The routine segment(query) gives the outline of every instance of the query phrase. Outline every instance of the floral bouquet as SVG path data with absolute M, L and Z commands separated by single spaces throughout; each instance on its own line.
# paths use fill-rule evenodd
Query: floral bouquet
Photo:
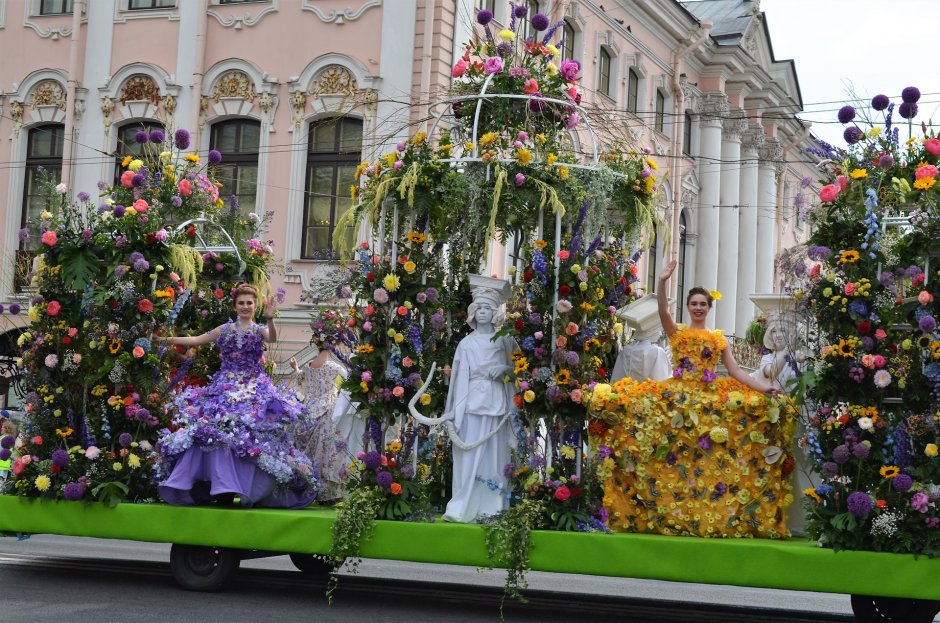
M 412 517 L 416 514 L 427 513 L 429 509 L 426 489 L 428 470 L 416 468 L 412 461 L 417 431 L 411 427 L 406 434 L 404 444 L 399 438 L 385 444 L 383 451 L 374 450 L 359 453 L 349 472 L 347 486 L 351 488 L 370 487 L 380 491 L 382 500 L 376 514 L 376 519 L 403 520 Z M 381 447 L 381 428 L 373 423 L 368 433 L 373 438 L 375 447 Z

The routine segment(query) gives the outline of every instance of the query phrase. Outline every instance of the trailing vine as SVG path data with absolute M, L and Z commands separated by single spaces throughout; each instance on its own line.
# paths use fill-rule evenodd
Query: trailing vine
M 540 500 L 523 499 L 517 505 L 498 515 L 484 525 L 486 546 L 489 559 L 494 567 L 506 568 L 507 572 L 503 598 L 501 602 L 501 610 L 506 598 L 515 599 L 522 603 L 527 602 L 521 591 L 529 587 L 525 576 L 529 569 L 530 532 L 539 526 L 545 512 L 544 504 Z
M 352 490 L 347 498 L 336 505 L 336 517 L 332 526 L 332 543 L 328 558 L 335 571 L 347 561 L 350 573 L 357 573 L 360 560 L 361 543 L 371 537 L 374 530 L 374 521 L 380 507 L 384 501 L 383 493 L 376 487 L 359 487 Z M 332 604 L 332 597 L 338 585 L 338 577 L 335 573 L 330 576 L 326 593 L 328 602 Z

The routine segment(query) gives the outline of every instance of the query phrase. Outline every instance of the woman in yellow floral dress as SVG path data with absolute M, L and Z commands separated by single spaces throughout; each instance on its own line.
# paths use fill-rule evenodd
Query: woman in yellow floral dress
M 612 386 L 596 385 L 591 397 L 590 445 L 603 458 L 599 467 L 604 483 L 604 504 L 609 513 L 609 523 L 613 530 L 711 537 L 752 536 L 770 538 L 787 538 L 785 508 L 792 500 L 788 476 L 794 465 L 788 448 L 794 425 L 792 414 L 781 409 L 772 398 L 777 390 L 760 380 L 749 377 L 739 368 L 721 332 L 706 329 L 706 318 L 712 305 L 712 295 L 701 287 L 690 290 L 686 304 L 691 320 L 689 327 L 677 325 L 669 314 L 665 287 L 677 264 L 672 260 L 659 278 L 658 298 L 660 318 L 673 350 L 673 378 L 663 382 L 623 379 Z M 715 370 L 721 361 L 732 378 L 718 378 Z

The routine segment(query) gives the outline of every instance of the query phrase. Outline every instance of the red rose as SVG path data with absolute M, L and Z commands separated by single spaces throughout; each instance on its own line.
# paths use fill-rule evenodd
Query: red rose
M 72 341 L 70 337 L 66 336 L 61 339 L 61 343 L 64 345 L 70 345 Z
M 148 233 L 145 238 L 146 244 L 151 245 L 155 243 L 156 242 L 156 238 L 155 234 L 151 233 Z
M 213 296 L 217 299 L 222 299 L 224 296 L 224 291 L 220 288 L 216 288 L 213 292 Z
M 534 276 L 533 272 L 531 269 L 527 269 L 524 271 L 523 278 L 525 283 L 527 283 L 531 282 Z
M 554 495 L 555 499 L 560 501 L 564 501 L 568 500 L 571 496 L 571 492 L 566 485 L 562 485 L 556 489 Z
M 117 307 L 117 301 L 113 299 L 109 299 L 107 302 L 108 307 L 113 310 Z
M 186 230 L 186 234 L 189 236 L 195 236 L 196 231 L 194 226 L 190 225 Z
M 599 378 L 604 379 L 608 378 L 607 377 L 608 373 L 605 367 L 600 367 L 598 370 L 598 374 Z
M 870 333 L 871 329 L 871 324 L 866 321 L 862 321 L 857 324 L 856 328 L 860 335 L 866 335 Z
M 148 299 L 142 299 L 138 304 L 137 308 L 139 312 L 144 313 L 150 313 L 153 311 L 154 307 L 153 303 Z
M 898 350 L 898 346 L 895 344 L 889 344 L 887 347 L 893 354 L 897 354 Z
M 583 492 L 581 488 L 579 487 L 571 487 L 570 491 L 571 493 L 571 497 L 576 498 L 582 497 L 581 496 Z
M 53 474 L 57 474 L 61 471 L 60 467 L 56 465 L 52 465 L 50 469 L 50 470 Z
M 567 296 L 571 293 L 571 288 L 567 285 L 566 284 L 562 284 L 559 288 L 559 292 L 560 296 Z
M 375 273 L 370 271 L 366 275 L 366 280 L 370 283 L 374 281 L 376 277 Z
M 524 323 L 522 319 L 516 319 L 514 323 L 514 329 L 518 331 L 522 331 L 524 327 Z

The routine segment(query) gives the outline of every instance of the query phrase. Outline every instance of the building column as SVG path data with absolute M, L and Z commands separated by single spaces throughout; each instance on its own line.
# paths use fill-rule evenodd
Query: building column
M 695 265 L 695 283 L 688 285 L 700 285 L 709 289 L 717 288 L 718 277 L 718 250 L 720 226 L 719 216 L 722 139 L 722 122 L 729 109 L 727 97 L 723 92 L 709 92 L 702 95 L 698 109 L 700 124 L 699 176 L 700 190 L 697 207 L 697 229 L 700 245 L 704 252 L 697 254 Z M 709 329 L 714 327 L 715 317 L 712 313 L 708 318 Z M 685 293 L 679 293 L 684 297 Z
M 760 160 L 758 170 L 758 210 L 756 280 L 756 288 L 758 292 L 774 292 L 774 271 L 777 188 L 776 170 L 782 155 L 782 147 L 777 139 L 768 139 L 759 150 Z
M 735 335 L 743 336 L 754 315 L 754 305 L 748 296 L 756 291 L 756 274 L 758 206 L 758 151 L 764 141 L 764 132 L 760 125 L 752 125 L 744 132 L 740 155 L 741 164 L 740 171 L 738 254 L 738 280 L 735 301 Z
M 735 333 L 735 323 L 738 271 L 739 215 L 740 169 L 736 164 L 740 159 L 742 135 L 747 128 L 747 123 L 743 111 L 735 110 L 730 117 L 724 120 L 721 150 L 721 159 L 725 165 L 720 177 L 719 210 L 721 226 L 718 249 L 718 264 L 717 289 L 722 293 L 722 300 L 715 305 L 716 327 L 729 334 Z

